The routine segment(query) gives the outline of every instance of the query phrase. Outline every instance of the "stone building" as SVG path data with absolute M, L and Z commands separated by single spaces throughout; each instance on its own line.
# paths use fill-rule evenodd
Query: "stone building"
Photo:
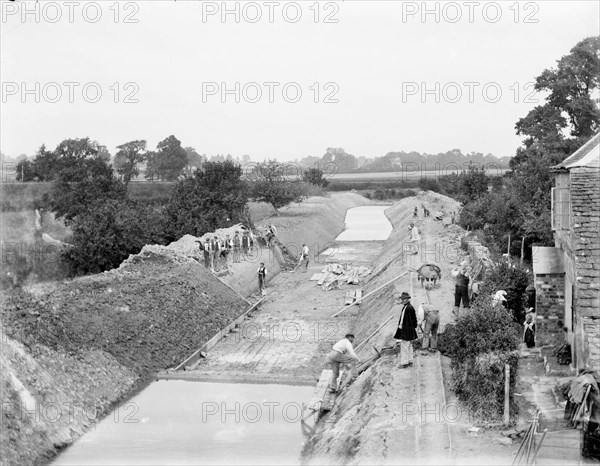
M 600 370 L 600 134 L 596 134 L 593 138 L 561 163 L 552 168 L 555 174 L 555 186 L 552 190 L 552 225 L 555 241 L 555 248 L 535 248 L 533 259 L 536 293 L 536 310 L 538 318 L 538 342 L 542 345 L 558 345 L 565 336 L 571 346 L 572 356 L 572 368 L 577 370 L 588 367 Z

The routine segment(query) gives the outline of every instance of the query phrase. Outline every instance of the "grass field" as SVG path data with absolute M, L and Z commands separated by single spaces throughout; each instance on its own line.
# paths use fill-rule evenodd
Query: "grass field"
M 340 173 L 326 176 L 330 183 L 329 191 L 345 191 L 366 189 L 417 188 L 420 178 L 436 179 L 442 176 L 460 172 L 457 168 L 437 171 L 417 171 L 366 173 Z M 11 181 L 3 181 L 1 188 L 1 194 L 0 211 L 17 211 L 31 209 L 39 206 L 43 199 L 44 194 L 50 195 L 52 184 L 43 182 L 32 182 L 22 183 Z M 147 202 L 161 202 L 167 199 L 176 182 L 158 182 L 132 181 L 128 188 L 131 198 L 137 200 Z M 502 176 L 508 169 L 502 168 L 493 168 L 487 171 L 489 176 Z

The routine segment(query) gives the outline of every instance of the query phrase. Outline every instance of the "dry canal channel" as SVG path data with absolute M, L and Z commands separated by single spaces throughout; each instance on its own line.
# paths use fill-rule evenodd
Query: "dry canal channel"
M 308 278 L 321 271 L 325 263 L 347 263 L 370 266 L 381 252 L 385 241 L 393 229 L 383 211 L 390 206 L 378 205 L 348 209 L 346 216 L 346 228 L 327 249 L 312 259 L 307 272 L 281 273 L 269 283 L 268 294 L 260 308 L 233 333 L 224 338 L 211 349 L 206 357 L 184 372 L 158 374 L 160 378 L 116 409 L 53 462 L 57 465 L 104 464 L 299 464 L 305 434 L 315 420 L 309 418 L 308 425 L 301 422 L 303 404 L 308 402 L 324 365 L 325 356 L 335 341 L 342 338 L 349 326 L 351 315 L 333 319 L 331 315 L 344 306 L 345 289 L 324 291 Z

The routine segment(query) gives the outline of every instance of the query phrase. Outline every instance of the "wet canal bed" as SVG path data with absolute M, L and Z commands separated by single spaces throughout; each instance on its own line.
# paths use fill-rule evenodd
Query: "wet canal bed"
M 96 425 L 93 429 L 58 457 L 52 464 L 62 465 L 171 464 L 299 464 L 304 439 L 301 422 L 302 404 L 310 399 L 313 387 L 267 384 L 225 383 L 197 382 L 177 380 L 161 380 L 151 384 L 139 394 L 122 405 Z

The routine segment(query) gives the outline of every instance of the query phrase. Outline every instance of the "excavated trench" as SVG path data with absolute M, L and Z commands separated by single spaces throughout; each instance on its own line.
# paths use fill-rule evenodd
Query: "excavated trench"
M 175 374 L 162 374 L 172 380 L 157 380 L 109 414 L 90 432 L 56 458 L 54 464 L 299 464 L 302 447 L 314 432 L 316 417 L 302 421 L 305 403 L 310 399 L 315 381 L 322 368 L 324 355 L 335 341 L 344 335 L 355 316 L 333 322 L 330 317 L 332 307 L 337 308 L 343 303 L 343 290 L 325 292 L 315 287 L 315 281 L 309 281 L 310 274 L 280 274 L 272 280 L 266 303 L 248 322 L 244 322 L 233 334 L 224 338 L 191 370 Z M 378 206 L 348 208 L 345 221 L 347 227 L 326 250 L 315 256 L 309 268 L 311 274 L 320 270 L 325 262 L 350 263 L 354 265 L 373 265 L 393 227 L 384 212 L 389 206 Z M 317 294 L 317 300 L 311 299 L 310 294 Z

